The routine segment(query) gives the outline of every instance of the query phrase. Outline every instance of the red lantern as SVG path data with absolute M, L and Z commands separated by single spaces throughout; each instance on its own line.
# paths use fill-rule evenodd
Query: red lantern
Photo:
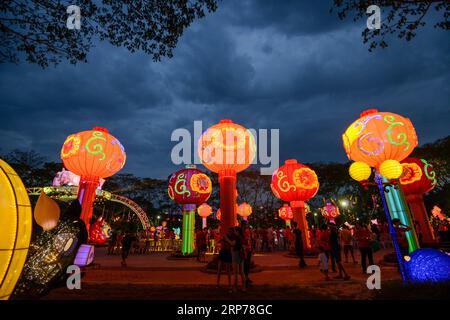
M 319 188 L 319 184 L 317 176 L 315 172 L 307 166 L 299 163 L 294 159 L 285 160 L 285 164 L 275 171 L 272 176 L 271 188 L 275 196 L 289 203 L 294 213 L 294 219 L 299 225 L 302 231 L 303 242 L 306 249 L 309 250 L 311 246 L 308 235 L 308 225 L 306 219 L 305 204 L 304 202 L 315 196 Z
M 252 208 L 248 203 L 244 202 L 238 206 L 238 211 L 237 211 L 240 216 L 246 221 L 247 221 L 249 215 L 250 216 L 252 213 Z
M 293 218 L 294 217 L 292 209 L 288 204 L 284 204 L 278 211 L 279 217 L 284 220 L 285 220 L 286 224 L 286 226 L 290 226 L 290 222 Z
M 85 131 L 70 135 L 66 138 L 61 150 L 61 158 L 66 168 L 67 169 L 80 176 L 80 181 L 78 194 L 78 198 L 82 206 L 81 218 L 85 223 L 89 231 L 90 220 L 92 216 L 92 208 L 95 197 L 96 188 L 98 187 L 100 178 L 105 178 L 113 175 L 124 166 L 126 159 L 126 153 L 121 143 L 113 136 L 108 133 L 107 129 L 100 127 L 96 127 L 91 130 Z
M 256 152 L 256 146 L 254 137 L 249 130 L 238 124 L 234 123 L 230 120 L 221 120 L 220 122 L 212 126 L 205 131 L 201 137 L 198 144 L 198 150 L 199 156 L 203 164 L 209 169 L 219 175 L 220 195 L 220 205 L 223 215 L 221 221 L 221 232 L 223 236 L 227 233 L 229 228 L 234 226 L 236 221 L 236 173 L 245 170 L 253 162 Z
M 183 205 L 183 217 L 182 254 L 191 254 L 194 250 L 194 239 L 195 217 L 195 207 L 207 201 L 211 195 L 212 189 L 212 184 L 210 178 L 204 173 L 196 168 L 195 165 L 189 165 L 184 169 L 180 170 L 171 175 L 169 179 L 168 192 L 169 197 L 177 203 Z
M 423 243 L 434 243 L 436 239 L 427 214 L 423 199 L 423 194 L 428 192 L 434 188 L 437 183 L 436 174 L 431 164 L 430 164 L 424 159 L 410 157 L 403 160 L 401 163 L 403 167 L 403 173 L 399 180 L 406 199 L 408 203 L 415 220 L 418 222 L 422 236 Z
M 336 218 L 340 215 L 340 212 L 338 207 L 332 203 L 331 202 L 327 202 L 324 207 L 321 208 L 321 212 L 324 218 L 326 218 L 330 222 L 334 223 Z
M 102 219 L 104 218 L 100 218 L 95 222 L 93 223 L 90 229 L 89 234 L 89 239 L 90 243 L 97 245 L 103 245 L 105 244 L 112 233 L 111 228 L 107 222 Z
M 212 207 L 205 203 L 204 203 L 198 207 L 197 210 L 198 213 L 201 218 L 202 216 L 202 228 L 206 228 L 207 226 L 207 217 L 211 215 L 212 211 Z

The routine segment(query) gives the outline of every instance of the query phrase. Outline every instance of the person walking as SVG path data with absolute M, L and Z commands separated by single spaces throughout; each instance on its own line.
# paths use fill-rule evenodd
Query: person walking
M 217 241 L 217 247 L 219 247 L 218 259 L 217 278 L 217 287 L 220 288 L 220 282 L 223 266 L 225 269 L 228 277 L 228 281 L 229 291 L 232 292 L 231 273 L 231 265 L 232 261 L 231 250 L 231 244 L 224 237 Z M 233 237 L 231 227 L 229 231 L 228 237 Z
M 293 230 L 293 234 L 295 238 L 295 251 L 297 255 L 299 258 L 299 268 L 303 268 L 307 266 L 305 261 L 304 258 L 304 252 L 302 236 L 302 232 L 298 227 L 298 225 L 296 221 L 292 222 Z
M 320 229 L 321 229 L 319 237 L 319 245 L 322 246 L 327 256 L 328 260 L 331 260 L 332 271 L 336 273 L 336 265 L 335 260 L 331 252 L 330 235 L 330 231 L 329 231 L 327 226 L 326 225 L 322 225 Z
M 244 266 L 245 254 L 242 243 L 243 239 L 242 229 L 239 227 L 235 227 L 230 229 L 232 229 L 232 233 L 230 233 L 230 236 L 226 235 L 224 240 L 228 241 L 231 246 L 231 250 L 232 262 L 234 274 L 234 282 L 233 291 L 236 292 L 238 288 L 238 279 L 240 275 L 242 287 L 242 291 L 246 292 L 246 280 L 244 272 Z
M 318 262 L 320 270 L 324 275 L 326 281 L 330 281 L 331 279 L 328 274 L 328 259 L 325 252 L 324 248 L 321 246 L 318 247 L 319 252 L 318 257 Z
M 121 263 L 122 267 L 126 267 L 127 265 L 126 260 L 129 254 L 133 244 L 137 239 L 135 235 L 131 233 L 126 233 L 122 240 L 122 256 L 121 254 L 122 259 Z
M 337 228 L 335 224 L 331 223 L 330 224 L 330 240 L 331 254 L 334 259 L 339 271 L 339 274 L 333 278 L 338 279 L 348 280 L 351 278 L 350 277 L 347 273 L 341 262 L 341 249 L 339 241 L 339 233 Z
M 355 264 L 357 263 L 354 256 L 353 243 L 353 237 L 350 229 L 348 226 L 344 225 L 342 230 L 340 234 L 340 238 L 341 242 L 343 245 L 345 259 L 345 263 L 348 263 L 348 254 L 350 253 L 353 263 Z
M 362 270 L 364 274 L 367 272 L 367 262 L 366 260 L 368 257 L 369 265 L 374 265 L 373 258 L 373 254 L 372 249 L 370 245 L 371 239 L 372 241 L 372 236 L 371 232 L 367 229 L 368 228 L 359 222 L 356 226 L 356 230 L 354 236 L 357 241 L 361 256 L 361 262 Z
M 250 271 L 253 248 L 252 243 L 253 245 L 252 233 L 248 225 L 247 221 L 243 220 L 241 223 L 241 225 L 243 236 L 243 248 L 245 253 L 244 268 L 244 272 L 246 279 L 246 284 L 247 286 L 251 285 L 253 281 L 250 280 L 249 275 L 249 271 Z

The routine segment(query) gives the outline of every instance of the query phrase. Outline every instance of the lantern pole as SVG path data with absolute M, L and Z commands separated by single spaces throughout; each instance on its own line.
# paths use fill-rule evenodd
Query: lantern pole
M 308 224 L 306 218 L 306 214 L 305 203 L 302 201 L 291 201 L 290 204 L 294 217 L 293 221 L 297 222 L 299 227 L 302 232 L 302 237 L 304 249 L 308 252 L 311 248 L 310 240 L 308 234 L 309 236 L 309 231 Z
M 194 251 L 194 238 L 195 216 L 195 204 L 184 204 L 183 207 L 183 218 L 182 241 L 182 246 L 181 250 L 184 255 L 188 254 L 192 254 Z
M 227 234 L 229 229 L 235 226 L 236 216 L 236 174 L 235 170 L 221 170 L 219 173 L 220 197 L 220 203 L 221 217 L 220 221 L 221 235 L 224 236 Z
M 392 238 L 396 254 L 400 272 L 404 283 L 407 283 L 407 279 L 404 267 L 403 259 L 398 242 L 396 232 L 392 224 L 391 216 L 388 205 L 386 200 L 385 193 L 382 176 L 376 171 L 375 178 L 376 182 L 378 186 L 383 205 L 385 209 L 386 217 L 389 228 L 389 232 Z
M 207 228 L 207 217 L 202 217 L 202 227 L 203 229 Z
M 90 221 L 92 217 L 93 211 L 93 204 L 95 200 L 96 190 L 99 184 L 99 177 L 91 176 L 80 176 L 80 181 L 78 193 L 78 199 L 82 208 L 81 216 L 80 217 L 84 222 L 86 226 L 89 235 Z

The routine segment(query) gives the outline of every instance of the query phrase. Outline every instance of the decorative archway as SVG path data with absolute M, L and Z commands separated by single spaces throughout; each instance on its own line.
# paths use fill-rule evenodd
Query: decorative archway
M 104 190 L 96 190 L 96 198 L 102 198 L 108 201 L 116 202 L 125 206 L 137 215 L 141 223 L 144 230 L 147 231 L 151 228 L 147 215 L 143 209 L 136 203 L 128 198 L 115 194 L 109 192 Z M 62 201 L 69 201 L 77 198 L 78 190 L 78 186 L 49 186 L 45 187 L 37 187 L 27 188 L 28 195 L 39 196 L 43 190 L 48 196 L 56 198 Z

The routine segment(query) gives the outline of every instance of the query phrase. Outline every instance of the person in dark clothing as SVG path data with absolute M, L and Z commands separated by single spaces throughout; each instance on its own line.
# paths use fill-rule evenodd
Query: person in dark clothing
M 241 226 L 243 237 L 242 245 L 244 250 L 245 255 L 244 264 L 244 273 L 246 278 L 247 286 L 251 284 L 252 282 L 249 277 L 249 273 L 251 265 L 251 261 L 253 249 L 252 244 L 253 242 L 251 230 L 248 227 L 248 223 L 244 219 L 241 223 Z
M 126 260 L 128 256 L 131 249 L 132 245 L 134 241 L 137 241 L 137 239 L 135 235 L 131 233 L 127 233 L 122 240 L 122 258 L 121 265 L 124 267 L 128 266 L 127 265 Z
M 300 260 L 299 261 L 299 267 L 302 268 L 307 267 L 304 257 L 303 243 L 302 236 L 302 232 L 298 227 L 297 222 L 294 221 L 292 224 L 293 228 L 293 233 L 295 237 L 295 249 L 296 253 Z
M 367 257 L 370 265 L 374 264 L 373 258 L 373 254 L 372 249 L 370 245 L 370 242 L 372 238 L 372 233 L 367 229 L 368 228 L 359 222 L 356 226 L 356 230 L 354 236 L 358 242 L 358 244 L 361 256 L 361 260 L 362 272 L 365 274 L 367 271 L 367 264 L 366 259 Z
M 339 275 L 334 277 L 336 279 L 350 280 L 350 276 L 348 275 L 341 262 L 341 248 L 339 242 L 339 234 L 337 228 L 335 224 L 330 223 L 330 240 L 331 254 L 333 257 L 337 266 L 339 271 Z

